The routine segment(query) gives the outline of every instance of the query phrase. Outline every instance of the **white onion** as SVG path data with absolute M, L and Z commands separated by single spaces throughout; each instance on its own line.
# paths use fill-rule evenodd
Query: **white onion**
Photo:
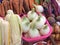
M 22 20 L 22 24 L 21 24 L 23 32 L 28 32 L 30 28 L 30 23 L 27 17 L 26 17 Z
M 36 26 L 38 30 L 39 29 L 45 24 L 46 20 L 46 18 L 44 16 L 40 15 L 37 20 L 36 22 Z
M 30 37 L 32 38 L 40 36 L 39 32 L 35 25 L 35 22 L 34 21 L 30 23 L 30 27 L 31 25 L 29 32 Z
M 41 35 L 45 35 L 49 33 L 50 29 L 48 26 L 49 25 L 45 25 L 41 28 L 40 33 Z
M 43 12 L 44 10 L 43 6 L 41 5 L 37 5 L 33 4 L 33 5 L 36 9 L 37 12 Z
M 27 13 L 29 20 L 35 20 L 33 19 L 38 18 L 38 14 L 37 13 L 33 11 L 30 11 Z
M 40 36 L 39 31 L 36 29 L 30 29 L 29 32 L 29 34 L 31 38 L 38 37 Z

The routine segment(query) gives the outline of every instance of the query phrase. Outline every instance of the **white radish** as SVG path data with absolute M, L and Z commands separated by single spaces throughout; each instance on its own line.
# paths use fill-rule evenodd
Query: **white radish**
M 45 35 L 49 33 L 50 29 L 48 25 L 44 25 L 40 30 L 40 34 L 43 35 Z

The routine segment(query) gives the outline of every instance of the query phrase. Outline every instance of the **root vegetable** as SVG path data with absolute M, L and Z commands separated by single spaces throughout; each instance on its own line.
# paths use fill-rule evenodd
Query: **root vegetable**
M 44 11 L 44 9 L 42 5 L 37 5 L 33 4 L 33 5 L 36 9 L 37 13 L 38 11 L 39 13 Z
M 36 28 L 39 29 L 45 24 L 46 20 L 46 18 L 44 16 L 40 15 L 36 21 Z
M 44 25 L 40 30 L 40 34 L 43 35 L 45 35 L 49 33 L 50 31 L 50 27 L 49 29 L 48 25 Z
M 36 18 L 38 18 L 38 14 L 35 12 L 34 7 L 32 10 L 27 13 L 28 19 L 32 21 L 33 20 Z

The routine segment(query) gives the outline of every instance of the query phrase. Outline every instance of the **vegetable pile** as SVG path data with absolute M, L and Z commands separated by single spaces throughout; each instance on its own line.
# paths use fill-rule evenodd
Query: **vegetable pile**
M 44 17 L 42 13 L 40 13 L 38 14 L 35 10 L 35 8 L 32 9 L 32 10 L 28 12 L 25 16 L 20 17 L 18 14 L 14 14 L 12 10 L 8 10 L 6 16 L 3 18 L 0 17 L 0 33 L 1 31 L 0 38 L 0 43 L 1 45 L 4 44 L 2 45 L 6 44 L 4 45 L 11 45 L 9 44 L 14 45 L 21 45 L 21 39 L 22 33 L 26 38 L 30 38 L 39 37 L 45 35 L 46 35 L 50 32 L 50 28 L 49 27 L 46 23 L 46 20 L 45 15 Z M 1 43 L 1 42 L 2 42 L 3 43 Z
M 46 19 L 44 15 L 43 17 L 43 14 L 39 12 L 39 14 L 37 13 L 35 8 L 31 8 L 33 9 L 26 14 L 28 15 L 23 16 L 22 19 L 22 25 L 21 23 L 22 27 L 21 25 L 23 33 L 23 34 L 26 38 L 30 38 L 39 37 L 45 35 L 46 35 L 50 32 L 50 28 L 49 27 L 46 23 Z M 37 4 L 36 6 L 38 6 Z

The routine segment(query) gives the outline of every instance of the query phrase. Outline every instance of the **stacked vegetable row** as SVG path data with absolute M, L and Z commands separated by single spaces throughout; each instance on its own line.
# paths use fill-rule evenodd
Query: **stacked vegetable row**
M 43 5 L 45 9 L 44 12 L 50 24 L 52 25 L 53 29 L 53 34 L 52 35 L 55 40 L 60 40 L 60 6 L 57 2 L 57 0 L 48 0 L 50 1 L 46 1 L 42 2 L 45 4 Z
M 53 32 L 52 37 L 56 40 L 60 41 L 60 27 L 59 22 L 57 23 L 55 23 L 53 27 L 52 25 L 53 29 Z
M 34 10 L 34 8 L 30 11 L 27 13 L 27 16 L 24 16 L 22 17 L 22 29 L 25 37 L 29 38 L 30 37 L 30 38 L 39 37 L 43 35 L 45 35 L 48 34 L 50 32 L 50 29 L 49 26 L 46 24 L 46 18 L 43 16 L 43 14 L 40 13 L 39 15 L 37 12 L 39 11 L 37 10 L 37 12 Z M 38 9 L 38 8 L 37 9 Z
M 6 17 L 4 19 L 0 17 L 0 45 L 21 45 L 21 33 L 22 35 L 21 26 L 21 21 L 20 17 L 16 14 L 15 14 L 10 10 L 8 10 L 7 13 Z
M 0 18 L 0 31 L 2 32 L 0 33 L 0 44 L 3 45 L 5 44 L 5 45 L 21 45 L 21 37 L 23 32 L 25 37 L 26 36 L 26 39 L 28 37 L 30 38 L 31 37 L 31 38 L 38 37 L 48 34 L 50 32 L 50 29 L 49 26 L 46 24 L 46 18 L 43 16 L 43 14 L 40 13 L 38 14 L 37 12 L 39 11 L 37 10 L 37 12 L 35 10 L 36 10 L 34 7 L 32 10 L 27 13 L 27 15 L 24 15 L 25 16 L 19 17 L 19 15 L 16 14 L 14 14 L 12 10 L 8 10 L 6 15 L 3 20 L 3 18 Z M 38 9 L 38 8 L 37 9 Z
M 35 4 L 39 4 L 36 2 L 42 2 L 39 0 L 40 1 L 34 0 L 2 0 L 2 3 L 0 3 L 0 16 L 3 17 L 4 17 L 8 9 L 9 10 L 10 9 L 14 11 L 14 13 L 19 14 L 26 13 L 35 6 L 31 5 L 34 3 Z

